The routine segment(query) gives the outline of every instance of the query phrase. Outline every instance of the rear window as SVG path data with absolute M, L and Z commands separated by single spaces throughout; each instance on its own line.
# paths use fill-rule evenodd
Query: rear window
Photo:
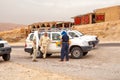
M 32 41 L 33 39 L 34 34 L 31 34 L 29 40 Z M 38 36 L 40 40 L 41 34 L 38 35 Z
M 41 36 L 41 35 L 40 33 L 39 36 L 39 40 Z
M 34 34 L 31 34 L 30 37 L 30 41 L 34 40 L 33 39 Z

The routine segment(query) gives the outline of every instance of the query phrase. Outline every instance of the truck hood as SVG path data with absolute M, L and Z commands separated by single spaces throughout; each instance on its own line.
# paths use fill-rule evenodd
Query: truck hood
M 79 38 L 81 38 L 85 40 L 86 41 L 95 41 L 97 37 L 97 36 L 88 35 L 84 35 Z
M 0 43 L 7 43 L 7 41 L 2 41 L 4 40 L 0 41 Z
M 92 35 L 84 35 L 84 37 L 91 37 L 96 38 L 98 36 Z
M 81 38 L 82 39 L 78 38 L 74 38 L 70 39 L 70 41 L 71 45 L 75 45 L 84 46 L 89 46 L 88 41 L 86 41 Z

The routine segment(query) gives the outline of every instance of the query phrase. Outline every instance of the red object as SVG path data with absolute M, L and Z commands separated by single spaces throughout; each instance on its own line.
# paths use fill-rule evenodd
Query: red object
M 105 20 L 105 18 L 104 14 L 96 14 L 96 19 L 95 17 L 96 21 L 97 22 L 101 22 Z
M 83 17 L 82 15 L 81 22 L 83 24 L 89 24 L 90 21 L 89 16 L 90 15 L 84 15 Z
M 85 22 L 85 24 L 89 24 L 90 20 L 89 15 L 86 15 L 84 20 Z
M 75 17 L 74 20 L 75 25 L 77 25 L 81 24 L 81 18 L 79 17 Z

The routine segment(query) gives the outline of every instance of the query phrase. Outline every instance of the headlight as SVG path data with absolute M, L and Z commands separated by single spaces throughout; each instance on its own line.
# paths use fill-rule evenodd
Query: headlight
M 91 41 L 87 42 L 90 44 L 88 45 L 93 45 L 93 42 Z
M 98 40 L 98 37 L 96 37 L 96 40 Z
M 89 46 L 89 45 L 88 41 L 84 41 L 81 43 L 85 46 Z

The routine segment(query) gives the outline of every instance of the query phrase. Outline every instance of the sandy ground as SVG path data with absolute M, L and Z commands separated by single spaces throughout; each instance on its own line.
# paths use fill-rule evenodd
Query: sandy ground
M 113 46 L 114 47 L 108 47 L 98 46 L 98 47 L 90 51 L 89 54 L 81 59 L 71 59 L 71 57 L 69 62 L 59 62 L 59 54 L 54 55 L 46 59 L 38 59 L 38 62 L 32 62 L 30 55 L 27 53 L 25 53 L 23 48 L 13 48 L 12 51 L 11 56 L 12 56 L 10 61 L 6 62 L 3 61 L 1 57 L 0 60 L 0 80 L 120 80 L 120 50 L 118 46 L 117 47 Z
M 39 70 L 29 67 L 25 66 L 24 65 L 15 63 L 10 61 L 11 62 L 2 62 L 1 60 L 0 65 L 0 80 L 73 80 L 69 77 L 60 75 L 53 73 L 52 73 L 42 70 L 39 69 Z

